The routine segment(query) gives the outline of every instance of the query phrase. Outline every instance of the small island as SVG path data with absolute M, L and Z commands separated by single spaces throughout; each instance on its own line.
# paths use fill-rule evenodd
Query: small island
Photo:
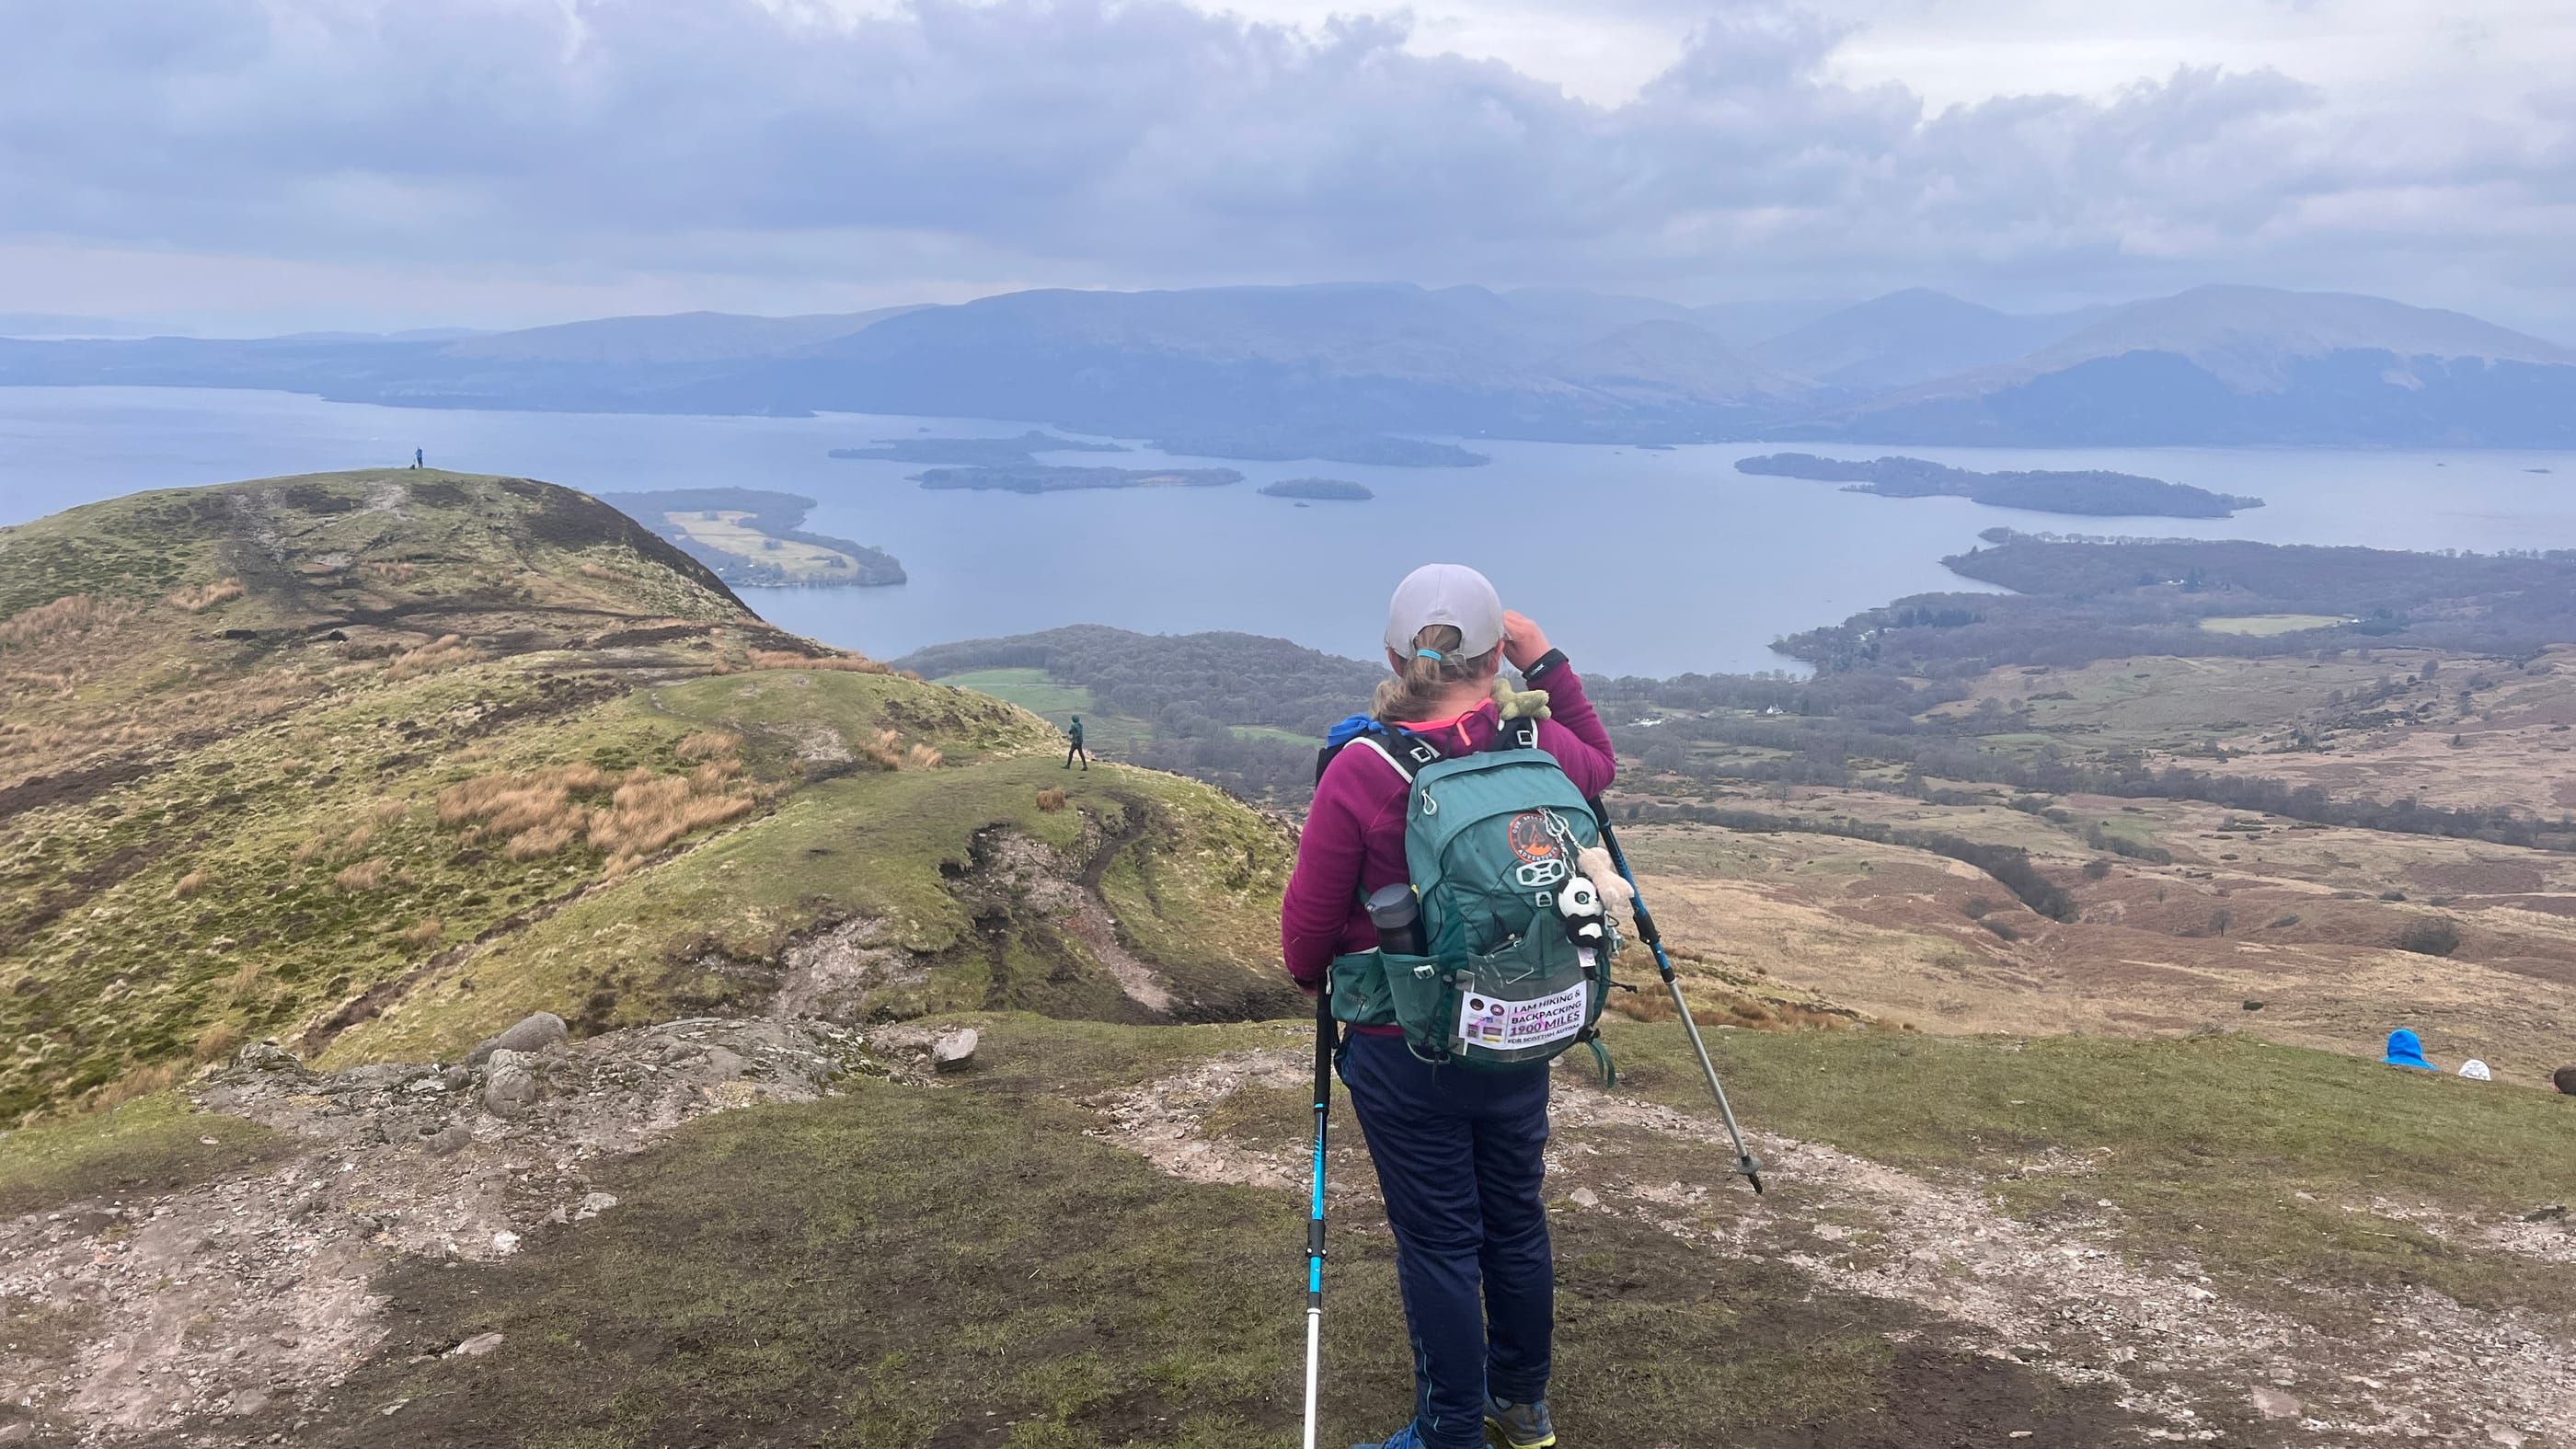
M 888 586 L 908 581 L 901 564 L 886 551 L 846 540 L 805 532 L 797 528 L 817 501 L 782 492 L 726 487 L 601 494 L 600 500 L 629 515 L 706 566 L 728 585 L 775 587 Z
M 1205 428 L 1157 435 L 1152 446 L 1167 454 L 1271 462 L 1309 459 L 1350 464 L 1409 467 L 1474 467 L 1490 462 L 1489 458 L 1461 447 L 1364 431 L 1284 424 Z
M 1374 498 L 1373 490 L 1356 482 L 1316 477 L 1282 480 L 1262 486 L 1257 492 L 1265 496 L 1304 500 L 1341 501 L 1366 501 Z
M 1115 443 L 1078 440 L 1032 430 L 1016 438 L 930 438 L 880 439 L 870 448 L 832 448 L 826 453 L 832 459 L 998 467 L 1033 463 L 1035 453 L 1049 451 L 1098 452 L 1126 452 L 1132 450 Z
M 1894 497 L 1962 496 L 1986 505 L 2068 515 L 2226 518 L 2238 510 L 2264 506 L 2262 498 L 2218 493 L 2188 485 L 2109 471 L 2017 471 L 1982 473 L 1909 457 L 1889 456 L 1866 461 L 1844 460 L 1791 452 L 1743 459 L 1734 465 L 1741 473 L 1847 483 L 1847 491 Z
M 1130 469 L 1029 464 L 1022 465 L 934 468 L 911 477 L 927 490 L 998 490 L 1029 494 L 1092 489 L 1162 488 L 1225 486 L 1243 481 L 1243 474 L 1231 469 Z

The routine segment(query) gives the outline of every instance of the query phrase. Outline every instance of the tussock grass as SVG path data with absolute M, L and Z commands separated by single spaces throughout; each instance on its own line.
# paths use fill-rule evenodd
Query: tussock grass
M 353 894 L 374 890 L 383 886 L 391 875 L 391 862 L 381 858 L 373 858 L 344 867 L 334 874 L 333 883 L 340 891 Z
M 237 1024 L 227 1021 L 219 1021 L 210 1024 L 197 1035 L 191 1054 L 197 1062 L 219 1061 L 229 1057 L 236 1051 L 244 1039 L 244 1034 Z
M 176 1060 L 163 1060 L 134 1068 L 98 1089 L 91 1097 L 89 1105 L 97 1110 L 110 1110 L 128 1103 L 169 1090 L 184 1074 L 185 1064 Z
M 406 561 L 390 560 L 377 560 L 360 564 L 360 572 L 373 579 L 389 583 L 407 583 L 418 577 L 420 570 L 417 565 Z
M 174 894 L 183 899 L 196 895 L 210 883 L 211 877 L 207 871 L 200 869 L 187 872 L 175 883 Z
M 22 649 L 73 638 L 134 623 L 144 615 L 141 607 L 130 602 L 83 595 L 69 595 L 0 620 L 0 650 Z
M 397 654 L 386 667 L 382 677 L 389 681 L 400 681 L 481 662 L 489 656 L 469 645 L 458 634 L 448 634 L 428 644 Z
M 1065 806 L 1068 798 L 1066 791 L 1060 788 L 1041 789 L 1036 796 L 1039 810 L 1049 812 L 1061 811 Z
M 675 757 L 685 763 L 694 763 L 699 761 L 736 755 L 740 749 L 741 737 L 733 732 L 718 730 L 694 731 L 682 738 L 674 748 Z
M 883 770 L 890 771 L 905 769 L 924 770 L 935 769 L 943 763 L 944 755 L 938 748 L 922 743 L 906 744 L 898 730 L 882 729 L 858 743 L 857 754 Z
M 239 578 L 227 578 L 214 583 L 183 587 L 167 595 L 167 602 L 189 613 L 200 613 L 235 598 L 241 597 L 247 590 Z
M 433 917 L 421 921 L 403 931 L 400 938 L 407 943 L 415 945 L 427 945 L 436 943 L 442 938 L 445 928 L 443 920 Z
M 38 755 L 51 753 L 75 742 L 78 737 L 74 731 L 62 727 L 11 721 L 0 723 L 0 760 L 17 755 Z
M 841 653 L 819 656 L 811 656 L 788 651 L 750 650 L 748 668 L 755 670 L 818 670 L 887 675 L 896 673 L 889 666 L 857 654 Z
M 447 787 L 437 799 L 441 825 L 506 837 L 505 854 L 520 861 L 549 857 L 583 841 L 607 855 L 610 875 L 622 875 L 652 854 L 690 834 L 741 817 L 757 803 L 739 782 L 744 766 L 733 758 L 704 758 L 686 775 L 660 775 L 640 767 L 614 778 L 586 762 L 531 773 L 488 775 Z M 606 803 L 586 803 L 605 793 Z
M 609 874 L 620 876 L 640 864 L 642 859 L 694 832 L 733 820 L 753 809 L 753 801 L 745 795 L 703 793 L 695 775 L 688 777 L 631 777 L 617 789 L 610 808 L 592 815 L 587 833 L 590 844 L 610 854 Z

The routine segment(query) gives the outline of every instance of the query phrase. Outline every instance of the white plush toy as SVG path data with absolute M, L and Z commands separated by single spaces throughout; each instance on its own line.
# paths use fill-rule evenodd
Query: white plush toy
M 1607 849 L 1599 844 L 1582 849 L 1577 858 L 1579 873 L 1592 881 L 1599 892 L 1606 908 L 1614 913 L 1626 912 L 1633 918 L 1634 889 L 1621 874 Z

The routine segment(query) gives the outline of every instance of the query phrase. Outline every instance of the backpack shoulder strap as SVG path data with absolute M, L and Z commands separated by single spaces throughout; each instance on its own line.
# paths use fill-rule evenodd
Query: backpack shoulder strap
M 1421 770 L 1443 758 L 1438 748 L 1429 741 L 1406 732 L 1397 731 L 1384 735 L 1363 735 L 1349 742 L 1367 747 L 1387 760 L 1409 785 L 1415 782 Z
M 1539 748 L 1538 720 L 1534 717 L 1523 717 L 1500 722 L 1495 737 L 1484 747 L 1487 752 L 1496 752 Z
M 1368 715 L 1354 715 L 1336 725 L 1318 755 L 1316 778 L 1319 783 L 1332 760 L 1347 746 L 1362 745 L 1386 760 L 1409 785 L 1423 768 L 1441 758 L 1440 752 L 1430 742 L 1401 729 L 1394 729 Z

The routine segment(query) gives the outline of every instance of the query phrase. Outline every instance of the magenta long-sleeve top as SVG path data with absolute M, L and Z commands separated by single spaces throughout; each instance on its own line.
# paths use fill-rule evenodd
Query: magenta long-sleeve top
M 1369 891 L 1408 879 L 1404 841 L 1409 782 L 1376 750 L 1353 746 L 1336 754 L 1318 783 L 1282 908 L 1282 950 L 1287 971 L 1304 987 L 1315 989 L 1336 956 L 1375 948 L 1377 936 L 1361 903 Z M 1539 746 L 1555 756 L 1570 780 L 1589 799 L 1613 783 L 1616 765 L 1610 739 L 1571 665 L 1560 665 L 1544 677 L 1551 715 L 1539 725 Z M 1452 757 L 1487 747 L 1499 730 L 1499 709 L 1490 701 L 1455 721 L 1421 734 Z

